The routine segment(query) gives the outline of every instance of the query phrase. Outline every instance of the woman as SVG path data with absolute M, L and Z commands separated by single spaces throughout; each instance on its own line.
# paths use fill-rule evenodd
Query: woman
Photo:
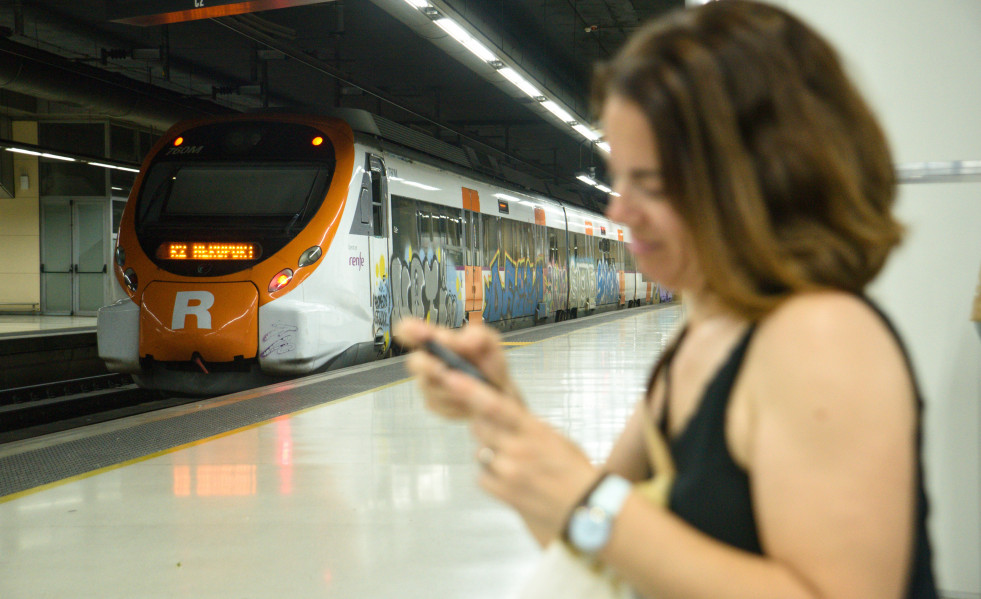
M 469 419 L 480 448 L 481 487 L 516 508 L 540 543 L 562 538 L 611 567 L 645 598 L 936 598 L 924 522 L 926 510 L 919 456 L 920 400 L 903 348 L 888 322 L 861 294 L 902 235 L 891 214 L 895 181 L 884 136 L 827 43 L 789 13 L 761 3 L 723 0 L 674 14 L 640 30 L 612 62 L 598 69 L 594 94 L 611 152 L 608 165 L 616 187 L 607 216 L 630 227 L 638 268 L 661 284 L 681 292 L 687 304 L 687 323 L 654 371 L 651 386 L 600 471 L 573 444 L 529 413 L 509 377 L 494 333 L 474 325 L 456 333 L 406 321 L 399 329 L 400 340 L 413 347 L 433 337 L 474 362 L 497 388 L 452 371 L 424 352 L 413 353 L 409 362 L 433 410 L 448 417 Z M 667 437 L 678 472 L 667 510 L 645 500 L 628 484 L 651 477 L 642 428 L 651 416 Z M 583 504 L 599 509 L 594 524 L 577 517 Z

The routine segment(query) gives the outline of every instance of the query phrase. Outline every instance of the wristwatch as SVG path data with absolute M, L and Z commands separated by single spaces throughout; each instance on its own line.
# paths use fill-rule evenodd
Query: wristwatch
M 595 555 L 608 543 L 614 522 L 631 490 L 632 484 L 624 478 L 614 474 L 607 474 L 589 495 L 583 503 L 575 508 L 570 517 L 566 532 L 567 539 L 573 548 L 589 556 Z

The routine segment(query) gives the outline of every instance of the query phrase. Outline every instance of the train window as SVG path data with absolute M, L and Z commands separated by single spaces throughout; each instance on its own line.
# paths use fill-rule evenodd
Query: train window
M 461 265 L 465 264 L 462 240 L 461 222 L 459 212 L 449 208 L 440 206 L 440 224 L 443 233 L 441 254 L 447 265 Z
M 451 244 L 462 248 L 464 246 L 463 237 L 463 228 L 462 217 L 458 215 L 449 218 L 450 234 L 450 242 Z
M 448 217 L 441 213 L 438 217 L 438 232 L 437 237 L 440 245 L 446 245 L 448 242 L 448 233 L 447 229 L 448 225 L 447 223 Z
M 500 242 L 500 225 L 501 221 L 500 217 L 485 215 L 480 215 L 483 222 L 483 245 L 486 255 L 486 260 L 492 260 L 495 252 L 499 251 L 501 247 Z M 503 251 L 500 255 L 503 256 Z
M 512 247 L 511 222 L 507 220 L 502 219 L 499 224 L 500 231 L 499 234 L 500 239 L 501 263 L 503 266 L 505 257 L 514 257 L 514 251 Z
M 368 197 L 369 190 L 363 187 L 360 193 L 358 205 L 360 210 L 360 220 L 362 224 L 366 225 L 371 223 L 372 215 L 372 207 Z
M 515 222 L 514 224 L 517 235 L 518 243 L 518 253 L 519 257 L 527 262 L 534 259 L 532 242 L 534 237 L 533 225 L 529 223 Z
M 247 169 L 205 165 L 188 165 L 174 175 L 164 212 L 174 215 L 275 215 L 290 216 L 301 213 L 308 199 L 321 168 L 316 166 L 253 166 Z M 213 193 L 217 185 L 224 191 L 220 194 Z
M 416 201 L 405 197 L 393 195 L 392 199 L 393 221 L 393 251 L 395 255 L 402 256 L 410 248 L 419 248 L 418 223 L 416 219 Z
M 375 237 L 385 236 L 384 191 L 382 183 L 383 177 L 380 171 L 371 171 L 372 193 L 371 205 L 372 215 L 372 232 Z

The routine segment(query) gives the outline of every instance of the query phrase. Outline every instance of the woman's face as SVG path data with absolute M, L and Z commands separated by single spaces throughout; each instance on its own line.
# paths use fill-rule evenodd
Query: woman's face
M 649 278 L 673 290 L 694 290 L 700 286 L 702 279 L 690 230 L 664 194 L 660 171 L 660 161 L 649 121 L 636 103 L 621 96 L 612 95 L 606 100 L 601 117 L 606 139 L 612 149 L 608 161 L 608 168 L 613 178 L 614 191 L 620 196 L 611 195 L 606 212 L 608 218 L 629 226 L 631 236 L 630 251 L 635 257 L 639 270 Z

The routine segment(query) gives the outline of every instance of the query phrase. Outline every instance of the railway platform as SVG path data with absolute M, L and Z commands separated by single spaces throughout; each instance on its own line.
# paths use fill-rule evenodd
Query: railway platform
M 404 358 L 395 358 L 0 446 L 0 595 L 5 599 L 44 597 L 328 597 L 340 599 L 457 597 L 470 599 L 506 597 L 517 589 L 539 552 L 512 510 L 479 491 L 473 443 L 465 425 L 444 421 L 425 410 L 417 386 L 404 371 Z M 573 439 L 597 462 L 603 460 L 643 391 L 649 369 L 682 320 L 682 306 L 663 304 L 597 315 L 504 334 L 509 363 L 531 409 Z

